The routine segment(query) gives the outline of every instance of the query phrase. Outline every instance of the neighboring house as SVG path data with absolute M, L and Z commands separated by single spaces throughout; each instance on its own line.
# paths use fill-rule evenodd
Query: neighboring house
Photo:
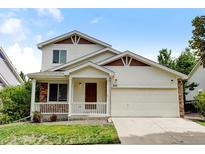
M 199 92 L 200 91 L 205 91 L 205 68 L 203 66 L 201 61 L 199 60 L 198 62 L 190 73 L 188 77 L 188 82 L 190 83 L 194 82 L 199 85 L 192 91 L 188 91 L 188 94 L 186 96 L 186 103 L 190 103 L 193 102 L 194 98 Z
M 39 111 L 48 118 L 52 114 L 57 114 L 59 118 L 67 118 L 70 116 L 78 115 L 85 116 L 109 116 L 132 117 L 179 117 L 184 115 L 182 80 L 187 78 L 187 76 L 183 74 L 168 68 L 141 56 L 129 51 L 121 52 L 114 49 L 108 44 L 99 40 L 77 31 L 73 31 L 68 33 L 38 44 L 38 48 L 42 51 L 42 66 L 40 72 L 28 74 L 28 75 L 32 80 L 32 90 L 31 113 L 34 111 Z M 40 82 L 40 102 L 36 102 L 35 99 L 36 81 Z
M 2 87 L 10 86 L 14 86 L 23 84 L 23 81 L 20 76 L 16 69 L 13 65 L 4 51 L 3 48 L 0 47 L 0 89 L 4 88 Z

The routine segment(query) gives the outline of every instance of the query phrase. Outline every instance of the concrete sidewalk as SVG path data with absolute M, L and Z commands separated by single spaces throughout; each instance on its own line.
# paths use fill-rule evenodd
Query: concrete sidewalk
M 184 119 L 180 118 L 112 118 L 113 121 L 116 128 L 122 144 L 205 144 L 205 127 L 198 124 L 189 120 Z

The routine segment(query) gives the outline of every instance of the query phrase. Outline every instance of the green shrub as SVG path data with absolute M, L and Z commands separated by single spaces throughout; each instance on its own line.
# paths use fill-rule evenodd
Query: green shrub
M 41 123 L 42 119 L 42 116 L 40 112 L 36 111 L 34 112 L 33 113 L 33 122 L 36 123 Z
M 9 116 L 5 114 L 0 114 L 0 126 L 2 124 L 6 124 L 10 122 L 11 120 Z
M 194 104 L 198 112 L 203 116 L 205 116 L 205 91 L 203 92 L 198 92 L 200 93 L 196 96 L 195 96 L 194 100 Z
M 7 122 L 9 118 L 9 121 L 13 121 L 29 116 L 30 112 L 31 91 L 31 82 L 26 82 L 24 85 L 20 86 L 7 87 L 0 91 L 0 98 L 2 102 L 3 105 L 0 112 L 1 112 L 2 115 L 1 116 L 0 123 Z

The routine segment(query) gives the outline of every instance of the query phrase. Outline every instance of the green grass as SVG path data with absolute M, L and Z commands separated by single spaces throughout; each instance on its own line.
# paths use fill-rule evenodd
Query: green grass
M 118 143 L 120 142 L 116 131 L 113 125 L 58 125 L 53 125 L 37 124 L 33 124 L 27 123 L 29 124 L 24 124 L 10 125 L 0 126 L 0 144 L 18 144 L 22 145 L 27 144 L 27 145 L 40 144 L 50 144 L 48 145 L 54 144 L 58 145 L 63 144 L 110 144 Z
M 205 126 L 205 121 L 195 121 L 197 120 L 193 121 L 196 122 L 204 126 Z

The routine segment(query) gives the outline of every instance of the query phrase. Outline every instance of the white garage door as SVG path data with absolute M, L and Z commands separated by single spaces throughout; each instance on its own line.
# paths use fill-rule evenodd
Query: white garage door
M 141 89 L 117 88 L 111 90 L 111 115 L 114 116 L 129 116 L 150 117 L 178 117 L 179 115 L 179 111 L 177 93 L 177 89 Z

